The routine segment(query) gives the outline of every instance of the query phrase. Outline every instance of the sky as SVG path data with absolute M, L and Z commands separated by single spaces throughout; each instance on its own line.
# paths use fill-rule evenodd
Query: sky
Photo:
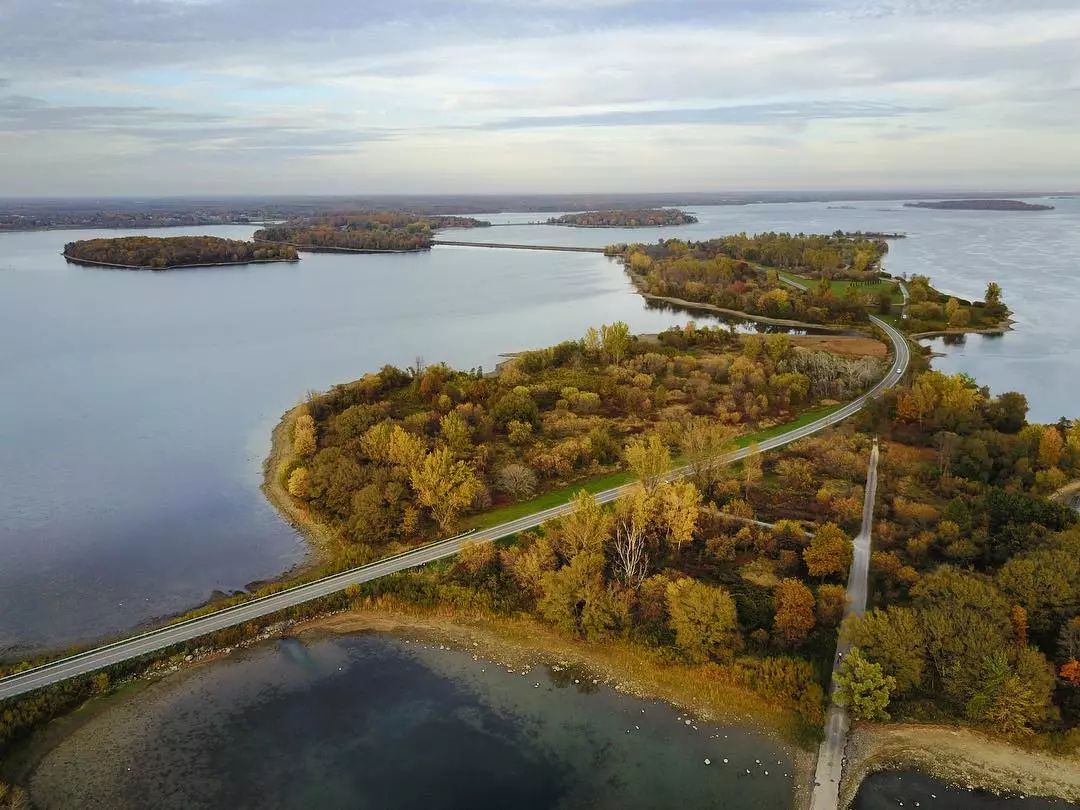
M 393 0 L 0 0 L 0 195 L 296 194 L 801 190 L 809 189 L 1074 190 L 1080 188 L 1080 2 L 1064 0 Z

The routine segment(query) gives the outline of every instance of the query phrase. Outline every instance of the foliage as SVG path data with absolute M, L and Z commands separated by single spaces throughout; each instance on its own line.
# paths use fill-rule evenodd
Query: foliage
M 64 255 L 73 260 L 144 269 L 165 269 L 175 267 L 269 261 L 295 261 L 298 257 L 295 248 L 289 245 L 275 245 L 203 236 L 151 237 L 146 235 L 74 241 L 65 245 Z
M 697 223 L 697 217 L 672 207 L 659 209 L 640 209 L 593 211 L 567 214 L 549 218 L 546 224 L 555 225 L 566 225 L 580 227 L 647 227 L 679 225 Z
M 857 647 L 852 647 L 844 657 L 840 667 L 835 676 L 836 689 L 835 698 L 839 705 L 847 707 L 854 717 L 861 720 L 887 720 L 891 717 L 886 710 L 889 704 L 892 692 L 896 687 L 896 679 L 891 676 L 884 674 L 881 666 L 868 660 Z

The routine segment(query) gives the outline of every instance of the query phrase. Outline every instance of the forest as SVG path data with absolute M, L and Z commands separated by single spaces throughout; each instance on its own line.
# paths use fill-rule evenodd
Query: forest
M 266 244 L 204 236 L 153 237 L 132 236 L 128 237 L 89 239 L 66 243 L 63 254 L 69 261 L 98 263 L 128 268 L 149 269 L 167 269 L 176 267 L 275 261 L 298 261 L 298 254 L 293 246 L 281 244 Z
M 546 224 L 579 227 L 651 227 L 668 226 L 697 223 L 698 219 L 693 215 L 674 208 L 613 210 L 590 211 L 566 214 L 548 219 Z
M 306 249 L 361 251 L 414 251 L 431 249 L 434 231 L 443 228 L 470 228 L 490 226 L 488 222 L 469 217 L 445 216 L 422 216 L 400 212 L 364 212 L 294 219 L 280 225 L 272 225 L 256 231 L 254 237 L 257 241 L 283 243 Z
M 838 296 L 826 278 L 804 291 L 784 282 L 775 266 L 771 266 L 783 252 L 781 248 L 790 242 L 765 234 L 759 247 L 752 240 L 744 244 L 743 237 L 731 237 L 703 242 L 689 242 L 673 239 L 647 245 L 613 246 L 607 252 L 622 257 L 624 266 L 639 289 L 646 295 L 679 299 L 757 315 L 825 324 L 857 324 L 867 322 L 867 307 L 873 303 L 871 295 L 852 284 Z M 838 237 L 819 237 L 845 245 L 854 252 L 855 240 Z
M 622 322 L 591 330 L 583 339 L 518 355 L 492 376 L 435 365 L 404 370 L 391 367 L 310 398 L 293 427 L 294 462 L 278 472 L 290 492 L 339 530 L 353 557 L 396 543 L 411 543 L 452 532 L 462 516 L 535 497 L 549 491 L 634 467 L 633 453 L 658 447 L 681 458 L 704 451 L 694 443 L 703 442 L 712 451 L 737 435 L 787 419 L 815 402 L 851 398 L 877 380 L 884 368 L 879 359 L 852 358 L 795 348 L 786 335 L 742 337 L 720 328 L 675 328 L 650 341 L 634 338 Z

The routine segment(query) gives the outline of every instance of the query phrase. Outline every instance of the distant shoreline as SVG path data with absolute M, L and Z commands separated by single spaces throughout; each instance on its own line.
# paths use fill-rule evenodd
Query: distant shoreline
M 303 245 L 272 240 L 253 238 L 252 242 L 267 244 L 287 244 L 299 251 L 315 253 L 345 253 L 368 254 L 394 254 L 417 253 L 431 250 L 431 246 L 405 249 L 376 249 L 327 246 Z

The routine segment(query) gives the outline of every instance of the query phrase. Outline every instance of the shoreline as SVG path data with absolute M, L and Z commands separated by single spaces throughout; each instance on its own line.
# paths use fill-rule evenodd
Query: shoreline
M 1080 759 L 1025 748 L 965 727 L 934 724 L 899 723 L 887 725 L 859 723 L 852 729 L 846 751 L 847 760 L 840 790 L 840 808 L 850 808 L 864 779 L 876 772 L 908 769 L 919 771 L 954 785 L 985 790 L 1001 795 L 1026 795 L 1080 802 Z
M 396 254 L 417 253 L 431 250 L 432 245 L 425 247 L 402 249 L 382 249 L 354 248 L 331 246 L 305 245 L 264 239 L 258 239 L 253 237 L 252 241 L 256 243 L 278 245 L 283 244 L 289 245 L 297 250 L 312 253 L 345 253 L 368 254 Z
M 909 334 L 908 337 L 913 340 L 918 340 L 971 334 L 994 335 L 1003 335 L 1008 332 L 1014 331 L 1013 326 L 1017 321 L 1007 316 L 996 325 L 991 327 L 975 328 L 956 327 Z
M 131 265 L 97 261 L 75 257 L 64 252 L 60 253 L 68 263 L 91 267 L 102 267 L 116 269 L 147 271 L 159 271 L 181 269 L 240 266 L 254 264 L 285 263 L 293 264 L 299 262 L 300 258 L 292 259 L 255 259 L 232 262 L 213 262 L 172 265 L 157 267 L 149 265 Z

